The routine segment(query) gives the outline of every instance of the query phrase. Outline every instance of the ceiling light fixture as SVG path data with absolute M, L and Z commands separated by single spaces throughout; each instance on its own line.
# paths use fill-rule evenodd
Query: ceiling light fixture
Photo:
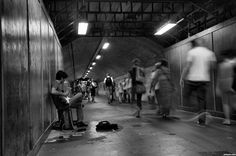
M 94 68 L 92 67 L 88 68 L 91 70 Z
M 88 26 L 88 22 L 79 22 L 78 25 L 78 34 L 81 35 L 86 35 Z
M 185 19 L 183 18 L 178 21 L 179 22 L 173 23 L 168 23 L 163 26 L 159 29 L 158 30 L 154 35 L 161 35 L 168 31 L 174 27 L 179 23 Z
M 94 62 L 93 61 L 92 66 L 96 65 L 96 62 Z
M 101 55 L 97 55 L 96 58 L 98 61 L 101 57 Z
M 106 41 L 103 45 L 102 49 L 107 49 L 108 48 L 110 44 L 107 42 Z

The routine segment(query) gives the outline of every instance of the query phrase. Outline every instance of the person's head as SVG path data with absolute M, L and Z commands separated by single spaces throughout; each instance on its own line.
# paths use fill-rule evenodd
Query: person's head
M 141 60 L 137 58 L 136 58 L 132 60 L 133 65 L 139 66 L 141 62 Z
M 110 74 L 108 73 L 106 73 L 106 77 L 110 77 Z
M 64 81 L 68 76 L 64 71 L 60 70 L 56 73 L 56 80 L 61 81 L 59 82 L 64 82 Z
M 191 43 L 192 48 L 199 46 L 199 44 L 196 40 L 192 40 Z
M 161 62 L 161 66 L 168 67 L 168 61 L 165 59 L 161 59 L 160 62 Z
M 161 62 L 159 60 L 156 64 L 155 62 L 155 69 L 159 69 L 161 65 Z
M 236 50 L 234 49 L 229 49 L 221 51 L 220 55 L 222 58 L 223 59 L 232 59 L 236 58 Z

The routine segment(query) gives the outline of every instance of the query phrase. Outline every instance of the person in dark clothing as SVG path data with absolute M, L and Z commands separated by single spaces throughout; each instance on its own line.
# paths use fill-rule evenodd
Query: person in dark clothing
M 107 73 L 105 78 L 104 81 L 106 93 L 109 105 L 112 101 L 112 97 L 113 87 L 113 82 L 114 84 L 113 78 L 109 75 L 111 74 Z
M 95 98 L 96 92 L 97 84 L 92 78 L 91 80 L 91 94 L 92 102 L 95 102 Z
M 140 118 L 142 107 L 142 101 L 141 103 L 142 97 L 142 93 L 137 92 L 137 89 L 138 85 L 142 85 L 144 84 L 144 80 L 145 76 L 143 68 L 140 67 L 140 63 L 141 61 L 137 58 L 132 61 L 133 63 L 133 64 L 132 68 L 130 72 L 132 81 L 132 100 L 133 102 L 136 94 L 137 111 L 135 113 L 136 117 L 139 118 Z M 143 79 L 138 79 L 140 76 L 141 75 L 143 76 Z M 140 70 L 141 72 L 139 72 Z M 143 73 L 141 74 L 139 73 Z
M 159 101 L 158 101 L 160 105 L 160 114 L 161 114 L 163 118 L 165 118 L 170 115 L 170 110 L 172 106 L 172 102 L 171 102 L 174 89 L 173 83 L 171 82 L 170 73 L 167 60 L 163 59 L 162 59 L 156 64 L 159 64 L 155 74 L 153 77 L 151 84 L 151 89 L 154 89 L 156 84 L 159 83 L 159 91 L 157 96 Z

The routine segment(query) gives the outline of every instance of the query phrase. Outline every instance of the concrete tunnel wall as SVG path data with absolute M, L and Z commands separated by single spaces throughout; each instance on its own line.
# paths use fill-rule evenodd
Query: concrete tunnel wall
M 56 110 L 50 98 L 49 93 L 52 81 L 54 81 L 56 71 L 63 68 L 62 59 L 61 47 L 56 35 L 53 27 L 42 4 L 37 0 L 0 0 L 1 12 L 1 28 L 0 32 L 1 50 L 1 98 L 0 115 L 1 131 L 0 136 L 1 140 L 0 147 L 0 155 L 5 156 L 27 156 L 30 152 L 34 155 L 33 151 L 40 147 L 40 142 L 41 136 L 49 126 L 55 119 L 56 115 Z

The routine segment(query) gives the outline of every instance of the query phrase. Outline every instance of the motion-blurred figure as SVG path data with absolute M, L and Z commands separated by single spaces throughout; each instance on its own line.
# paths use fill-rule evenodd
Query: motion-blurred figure
M 157 110 L 157 114 L 160 114 L 160 103 L 158 99 L 159 95 L 159 81 L 157 79 L 155 80 L 156 77 L 159 70 L 161 66 L 161 62 L 156 62 L 158 63 L 155 63 L 154 69 L 153 69 L 150 77 L 151 81 L 149 82 L 151 82 L 149 92 L 149 94 L 153 95 L 154 94 L 156 100 L 155 101 L 157 102 L 154 104 L 158 106 Z M 154 84 L 155 82 L 155 86 Z
M 135 95 L 136 93 L 137 107 L 137 111 L 135 113 L 136 117 L 139 118 L 141 117 L 142 103 L 142 93 L 143 95 L 146 91 L 144 84 L 145 78 L 145 72 L 143 68 L 142 68 L 140 64 L 142 62 L 137 58 L 132 61 L 133 62 L 132 71 L 131 69 L 132 86 L 134 89 Z
M 211 72 L 213 68 L 216 61 L 216 58 L 214 53 L 210 50 L 206 48 L 199 45 L 195 40 L 191 42 L 192 48 L 189 52 L 188 50 L 186 64 L 183 70 L 180 80 L 180 84 L 183 88 L 184 85 L 184 94 L 183 92 L 184 101 L 186 104 L 190 102 L 190 98 L 193 92 L 196 92 L 198 104 L 198 113 L 203 115 L 198 116 L 198 124 L 205 124 L 206 120 L 206 113 L 204 113 L 206 109 L 206 94 L 208 85 L 211 79 Z
M 167 60 L 163 59 L 161 59 L 156 65 L 158 68 L 153 78 L 151 85 L 151 90 L 154 89 L 156 84 L 159 83 L 159 93 L 157 94 L 160 105 L 160 112 L 163 118 L 165 118 L 170 115 L 170 110 L 172 106 L 172 95 L 175 89 L 170 77 L 170 73 Z
M 227 125 L 231 125 L 230 116 L 231 108 L 232 108 L 236 109 L 236 103 L 235 105 L 236 95 L 236 90 L 234 77 L 234 73 L 236 62 L 235 50 L 226 50 L 221 52 L 220 59 L 218 66 L 217 83 L 216 87 L 216 91 L 217 95 L 221 96 L 222 100 L 223 107 L 225 118 L 223 122 L 223 124 Z

